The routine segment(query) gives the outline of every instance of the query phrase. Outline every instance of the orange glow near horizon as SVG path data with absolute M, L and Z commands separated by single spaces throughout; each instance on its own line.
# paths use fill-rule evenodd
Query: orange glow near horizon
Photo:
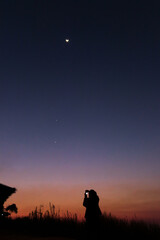
M 133 218 L 136 216 L 137 219 L 155 220 L 159 221 L 160 211 L 160 190 L 156 189 L 145 189 L 144 186 L 138 187 L 134 186 L 116 185 L 106 187 L 102 184 L 98 185 L 98 183 L 95 188 L 92 184 L 88 189 L 94 188 L 97 192 L 100 198 L 100 207 L 103 212 L 110 213 L 115 216 L 125 218 Z M 49 211 L 49 203 L 54 204 L 56 212 L 60 210 L 60 215 L 64 216 L 67 211 L 72 214 L 77 214 L 79 219 L 83 219 L 85 211 L 85 209 L 82 205 L 85 186 L 81 186 L 79 185 L 70 187 L 64 186 L 47 186 L 43 185 L 45 186 L 37 187 L 19 188 L 16 194 L 14 194 L 6 203 L 6 205 L 15 202 L 17 205 L 19 210 L 17 216 L 27 216 L 38 207 L 43 206 L 41 211 L 45 212 L 48 208 Z

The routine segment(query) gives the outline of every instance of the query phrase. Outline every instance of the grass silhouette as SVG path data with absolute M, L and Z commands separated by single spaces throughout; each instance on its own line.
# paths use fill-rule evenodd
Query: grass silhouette
M 21 236 L 23 235 L 28 236 L 29 240 L 31 236 L 36 238 L 41 237 L 47 238 L 48 237 L 63 237 L 73 239 L 127 239 L 131 240 L 144 239 L 156 240 L 160 239 L 160 227 L 158 224 L 143 222 L 145 221 L 139 221 L 135 219 L 130 220 L 124 219 L 119 219 L 109 214 L 104 213 L 101 218 L 100 224 L 97 229 L 92 229 L 92 233 L 88 233 L 84 221 L 79 221 L 76 214 L 73 215 L 68 212 L 62 217 L 60 216 L 60 212 L 56 210 L 54 204 L 49 204 L 49 210 L 43 212 L 41 206 L 30 213 L 28 217 L 18 217 L 14 219 L 8 218 L 0 219 L 0 239 L 6 234 L 10 235 L 12 240 L 12 235 L 17 235 Z

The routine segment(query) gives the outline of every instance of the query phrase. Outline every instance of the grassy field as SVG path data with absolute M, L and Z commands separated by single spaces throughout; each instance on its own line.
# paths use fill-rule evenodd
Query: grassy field
M 86 227 L 85 222 L 81 221 L 78 221 L 76 215 L 65 214 L 67 215 L 62 218 L 56 213 L 53 207 L 50 212 L 43 213 L 40 211 L 35 210 L 28 217 L 12 219 L 11 218 L 5 219 L 0 219 L 0 240 L 45 240 L 43 239 L 52 240 L 62 240 L 66 239 L 70 240 L 75 239 L 79 240 L 86 239 L 110 239 L 114 240 L 121 239 L 133 240 L 141 239 L 160 240 L 160 225 L 156 224 L 147 223 L 143 221 L 133 220 L 119 219 L 110 215 L 104 214 L 101 219 L 99 226 L 91 228 L 90 232 Z

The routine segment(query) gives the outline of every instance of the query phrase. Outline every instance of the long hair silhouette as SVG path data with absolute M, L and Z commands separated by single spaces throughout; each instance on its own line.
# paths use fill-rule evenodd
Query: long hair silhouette
M 90 190 L 86 190 L 85 193 L 83 204 L 83 205 L 86 209 L 85 215 L 86 223 L 94 225 L 99 221 L 101 215 L 101 211 L 99 205 L 99 198 L 96 192 L 92 189 Z

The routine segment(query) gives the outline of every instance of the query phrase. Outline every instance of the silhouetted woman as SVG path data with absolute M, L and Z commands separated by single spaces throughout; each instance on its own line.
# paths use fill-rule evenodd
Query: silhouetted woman
M 100 218 L 101 214 L 101 211 L 99 207 L 99 198 L 96 192 L 92 189 L 90 191 L 88 190 L 85 191 L 84 197 L 83 206 L 86 207 L 86 211 L 85 215 L 86 223 L 89 228 L 96 227 L 99 223 Z

